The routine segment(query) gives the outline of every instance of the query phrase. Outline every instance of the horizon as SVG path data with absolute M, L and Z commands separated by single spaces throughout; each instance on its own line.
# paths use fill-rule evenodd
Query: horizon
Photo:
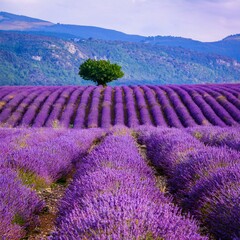
M 71 25 L 86 27 L 92 27 L 101 28 L 103 29 L 115 31 L 130 35 L 134 35 L 144 37 L 168 37 L 179 38 L 190 39 L 194 41 L 196 41 L 205 42 L 198 39 L 194 39 L 189 37 L 180 36 L 172 35 L 153 35 L 149 36 L 136 34 L 131 33 L 127 33 L 119 30 L 114 29 L 106 28 L 99 26 L 83 25 L 67 23 L 61 22 L 63 23 L 56 22 L 52 22 L 46 19 L 44 19 L 38 18 L 34 16 L 30 16 L 26 15 L 18 14 L 11 12 L 0 11 L 0 13 L 5 13 L 14 15 L 24 17 L 28 17 L 34 19 L 45 21 L 54 24 Z M 205 41 L 208 42 L 215 42 L 223 40 L 223 39 L 232 36 L 240 34 L 238 33 L 232 33 L 232 34 L 224 36 L 223 38 L 214 40 L 215 41 Z
M 122 32 L 127 34 L 145 36 L 169 36 L 187 38 L 203 42 L 210 42 L 219 41 L 228 36 L 240 33 L 240 17 L 238 13 L 240 12 L 240 0 L 234 0 L 227 1 L 220 0 L 198 0 L 193 2 L 188 0 L 176 0 L 171 2 L 164 0 L 160 2 L 156 0 L 122 0 L 121 2 L 118 0 L 113 1 L 107 0 L 102 1 L 94 0 L 90 2 L 85 0 L 78 2 L 62 0 L 52 0 L 50 3 L 45 0 L 22 0 L 20 4 L 18 0 L 2 0 L 0 4 L 1 11 L 17 15 L 27 16 L 32 18 L 36 18 L 54 23 L 98 27 Z M 91 8 L 91 14 L 88 13 Z

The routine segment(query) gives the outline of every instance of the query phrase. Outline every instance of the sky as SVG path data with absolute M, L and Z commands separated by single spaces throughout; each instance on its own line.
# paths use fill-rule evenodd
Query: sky
M 54 23 L 75 24 L 79 25 L 94 26 L 117 30 L 130 34 L 136 34 L 146 36 L 179 36 L 207 42 L 220 40 L 229 35 L 240 33 L 240 0 L 0 0 L 0 11 L 23 15 L 50 21 Z

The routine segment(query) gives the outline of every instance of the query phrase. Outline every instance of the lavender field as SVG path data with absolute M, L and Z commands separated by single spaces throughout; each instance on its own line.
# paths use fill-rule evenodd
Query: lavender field
M 0 125 L 7 127 L 27 126 L 34 127 L 54 127 L 83 128 L 107 128 L 118 125 L 123 125 L 131 128 L 141 125 L 147 125 L 182 128 L 186 127 L 203 126 L 238 126 L 240 122 L 240 84 L 223 85 L 191 85 L 179 86 L 175 85 L 165 86 L 140 86 L 106 87 L 108 88 L 90 86 L 86 87 L 0 87 Z
M 73 240 L 77 239 L 116 240 L 194 240 L 203 239 L 240 240 L 240 97 L 240 84 L 230 85 L 159 86 L 115 87 L 0 87 L 0 234 L 0 240 L 30 239 Z

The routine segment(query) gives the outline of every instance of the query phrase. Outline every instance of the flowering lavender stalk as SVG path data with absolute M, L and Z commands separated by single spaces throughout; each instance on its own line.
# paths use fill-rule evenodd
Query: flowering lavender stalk
M 206 147 L 196 153 L 197 154 L 191 154 L 187 157 L 186 161 L 179 165 L 176 169 L 173 176 L 170 180 L 170 184 L 174 189 L 174 194 L 176 195 L 176 199 L 180 199 L 184 198 L 199 179 L 206 178 L 204 177 L 208 176 L 222 168 L 225 168 L 230 166 L 234 166 L 239 163 L 240 155 L 238 152 L 229 149 L 225 147 L 218 148 L 216 147 Z
M 157 99 L 160 104 L 166 118 L 169 126 L 171 127 L 175 127 L 182 128 L 183 126 L 176 113 L 172 107 L 170 102 L 166 95 L 167 95 L 161 88 L 157 87 L 151 87 L 156 93 L 156 95 Z
M 104 91 L 104 95 L 103 99 L 102 108 L 101 117 L 100 126 L 104 128 L 110 128 L 111 126 L 111 118 L 112 120 L 111 111 L 111 107 L 113 103 L 112 100 L 112 91 L 113 91 L 112 87 L 106 87 Z
M 184 88 L 191 96 L 194 101 L 199 107 L 208 121 L 214 125 L 221 126 L 221 127 L 225 127 L 226 125 L 216 114 L 213 110 L 205 101 L 200 93 L 199 93 L 193 89 L 189 87 L 184 87 Z
M 199 127 L 195 128 L 191 128 L 187 129 L 187 133 L 188 132 L 201 141 L 205 144 L 207 145 L 214 146 L 223 146 L 225 145 L 233 149 L 240 151 L 240 129 L 236 127 L 227 127 L 223 128 L 219 127 L 207 127 L 205 128 Z
M 35 114 L 37 115 L 33 121 L 32 127 L 43 127 L 45 122 L 46 122 L 49 115 L 50 110 L 52 106 L 61 93 L 62 91 L 62 89 L 60 88 L 56 88 L 51 92 L 42 106 L 39 110 L 39 112 Z
M 188 110 L 191 114 L 194 119 L 197 123 L 199 125 L 211 125 L 197 105 L 193 100 L 192 98 L 187 91 L 182 88 L 184 87 L 177 86 L 173 86 L 172 89 L 174 89 L 181 98 L 182 101 L 187 108 Z
M 85 126 L 85 118 L 86 108 L 88 103 L 89 97 L 94 89 L 96 88 L 92 86 L 88 86 L 83 92 L 82 97 L 81 95 L 81 100 L 77 110 L 76 116 L 74 120 L 74 128 L 84 128 Z
M 134 95 L 135 93 L 136 103 L 139 113 L 140 117 L 140 123 L 143 124 L 149 125 L 153 125 L 153 123 L 151 119 L 151 115 L 148 109 L 148 107 L 144 97 L 144 93 L 142 89 L 140 87 L 136 86 L 131 88 L 133 89 L 133 91 Z
M 63 91 L 54 104 L 51 112 L 45 124 L 46 127 L 52 127 L 56 120 L 57 121 L 59 122 L 59 118 L 61 117 L 61 113 L 65 107 L 65 104 L 67 100 L 71 94 L 74 90 L 74 88 L 71 88 L 69 87 L 64 90 Z
M 100 99 L 101 94 L 103 90 L 102 86 L 98 86 L 100 87 L 96 87 L 93 92 L 91 104 L 90 109 L 90 111 L 87 117 L 87 128 L 94 128 L 98 127 L 98 120 Z
M 237 125 L 237 123 L 231 116 L 216 100 L 207 92 L 203 90 L 199 87 L 197 91 L 201 93 L 201 94 L 204 98 L 206 101 L 211 107 L 215 112 L 227 125 L 232 126 Z
M 178 92 L 173 91 L 170 87 L 162 87 L 163 90 L 167 93 L 172 104 L 178 116 L 181 121 L 183 126 L 188 127 L 196 126 L 197 125 L 186 108 L 183 104 L 180 98 L 177 93 Z
M 58 179 L 63 177 L 71 170 L 71 166 L 83 157 L 91 146 L 94 140 L 101 137 L 103 133 L 102 129 L 75 131 L 75 130 L 33 129 L 15 129 L 5 128 L 0 130 L 0 220 L 0 233 L 1 239 L 19 239 L 25 236 L 25 229 L 30 228 L 34 228 L 38 223 L 38 214 L 45 204 L 37 197 L 36 193 L 25 186 L 23 184 L 33 188 L 42 181 L 49 184 Z
M 26 90 L 21 93 L 22 94 L 17 95 L 9 101 L 7 107 L 3 109 L 3 110 L 0 114 L 0 122 L 5 122 L 11 115 L 15 108 L 17 108 L 17 107 L 29 93 L 29 90 Z
M 122 88 L 118 87 L 115 87 L 115 97 L 114 114 L 115 112 L 114 117 L 114 125 L 124 125 L 124 111 L 126 111 L 126 109 L 124 109 L 123 99 L 123 95 Z
M 27 126 L 29 126 L 34 120 L 35 116 L 37 113 L 37 111 L 41 104 L 43 104 L 46 99 L 49 95 L 51 93 L 50 90 L 46 90 L 48 91 L 43 91 L 34 101 L 28 108 L 28 109 L 23 116 L 21 120 L 20 125 Z
M 127 114 L 128 127 L 135 127 L 139 125 L 139 121 L 136 110 L 135 105 L 135 101 L 133 92 L 131 88 L 129 87 L 123 86 L 123 90 L 125 95 L 126 108 Z
M 156 167 L 160 167 L 169 175 L 168 183 L 170 187 L 170 191 L 174 194 L 176 201 L 182 206 L 184 210 L 194 215 L 208 230 L 217 239 L 236 239 L 240 238 L 240 222 L 239 217 L 240 209 L 239 204 L 240 194 L 239 182 L 240 184 L 240 156 L 238 151 L 231 150 L 226 147 L 219 148 L 205 147 L 200 144 L 193 144 L 194 141 L 182 131 L 182 133 L 171 130 L 159 130 L 159 131 L 151 129 L 150 133 L 139 132 L 141 141 L 147 145 L 147 151 L 150 158 Z
M 211 96 L 215 98 L 218 103 L 222 106 L 222 108 L 230 114 L 234 121 L 237 121 L 235 122 L 240 123 L 240 113 L 239 115 L 240 110 L 231 103 L 227 98 L 228 97 L 222 94 L 219 94 L 219 93 L 211 89 L 206 89 L 203 87 L 202 87 L 205 91 L 209 93 Z M 236 123 L 235 125 L 237 125 Z
M 188 193 L 188 197 L 183 199 L 182 206 L 190 210 L 195 216 L 205 224 L 213 235 L 218 239 L 240 239 L 240 221 L 239 217 L 240 209 L 239 201 L 240 197 L 240 165 L 239 163 L 232 166 L 218 169 L 218 170 L 211 174 L 211 173 L 207 176 L 200 179 Z
M 94 131 L 76 131 L 66 130 L 52 136 L 48 139 L 41 141 L 39 141 L 37 145 L 36 138 L 41 134 L 32 134 L 31 139 L 24 141 L 24 135 L 28 138 L 28 134 L 24 131 L 20 135 L 22 137 L 15 136 L 16 141 L 12 143 L 10 138 L 5 138 L 5 143 L 0 144 L 0 149 L 4 150 L 2 157 L 6 166 L 25 170 L 38 175 L 47 183 L 49 184 L 67 175 L 72 170 L 72 164 L 80 159 L 88 150 L 94 140 L 102 135 L 102 130 L 97 129 Z M 55 131 L 49 129 L 49 130 L 44 134 L 50 135 L 48 134 Z M 21 139 L 21 143 L 16 139 Z M 33 138 L 33 144 L 31 141 Z
M 1 167 L 0 170 L 0 220 L 1 218 L 0 227 L 0 233 L 1 239 L 18 239 L 25 236 L 25 229 L 31 226 L 33 227 L 38 224 L 38 217 L 36 214 L 43 208 L 44 204 L 37 196 L 36 193 L 22 185 L 21 181 L 17 178 L 17 174 L 11 169 Z
M 168 240 L 173 239 L 208 239 L 197 234 L 198 229 L 194 221 L 188 218 L 181 216 L 179 209 L 174 206 L 157 188 L 152 170 L 146 164 L 139 154 L 134 140 L 128 135 L 122 136 L 117 136 L 111 135 L 105 138 L 104 142 L 90 153 L 79 165 L 73 181 L 70 185 L 61 203 L 56 224 L 56 229 L 50 238 L 55 240 L 60 239 L 164 239 Z
M 140 133 L 139 139 L 142 143 L 147 145 L 147 155 L 154 165 L 156 167 L 164 171 L 169 177 L 172 176 L 177 165 L 185 161 L 189 153 L 197 152 L 205 146 L 190 135 L 184 133 L 184 131 L 179 129 L 157 128 L 149 128 L 149 130 L 145 132 Z
M 33 101 L 41 92 L 43 90 L 39 89 L 36 91 L 34 91 L 27 96 L 21 103 L 17 108 L 11 115 L 6 122 L 8 123 L 6 124 L 13 127 L 16 126 L 21 119 L 21 118 L 25 111 L 27 111 L 27 108 Z
M 161 107 L 157 101 L 156 97 L 156 93 L 153 90 L 146 86 L 142 86 L 141 88 L 142 88 L 146 96 L 146 98 L 148 102 L 151 114 L 152 114 L 154 122 L 156 126 L 162 126 L 166 127 L 168 126 L 165 119 L 164 118 L 163 112 L 161 111 Z
M 76 89 L 75 89 L 70 98 L 68 103 L 67 104 L 66 108 L 64 109 L 61 117 L 59 121 L 60 121 L 61 125 L 62 126 L 68 128 L 71 123 L 71 119 L 73 115 L 76 108 L 77 108 L 76 103 L 77 105 L 78 97 L 79 99 L 82 93 L 84 88 L 78 88 Z

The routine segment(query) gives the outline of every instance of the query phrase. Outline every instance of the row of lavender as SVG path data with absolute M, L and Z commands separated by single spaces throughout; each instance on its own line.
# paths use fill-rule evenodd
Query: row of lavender
M 193 127 L 195 128 L 190 128 L 186 131 L 202 142 L 206 145 L 211 146 L 226 146 L 232 149 L 234 149 L 240 151 L 240 128 L 235 128 L 209 127 Z
M 73 162 L 77 167 L 77 172 L 61 203 L 55 231 L 50 239 L 200 239 L 207 239 L 198 235 L 198 229 L 195 222 L 188 218 L 180 215 L 180 210 L 173 205 L 168 197 L 157 188 L 153 170 L 146 163 L 139 154 L 136 144 L 127 129 L 121 129 L 110 132 L 103 142 L 87 155 L 85 155 L 94 140 L 104 135 L 104 131 L 96 129 L 78 131 L 58 129 L 59 130 L 40 129 L 32 131 L 34 129 L 0 129 L 0 234 L 3 239 L 18 239 L 24 236 L 24 230 L 35 226 L 38 221 L 38 214 L 44 206 L 44 202 L 38 198 L 35 189 L 42 188 L 67 175 L 72 168 Z M 214 235 L 216 239 L 239 239 L 240 192 L 239 185 L 240 180 L 239 169 L 240 152 L 239 145 L 239 128 L 196 127 L 185 130 L 146 127 L 138 130 L 139 140 L 147 146 L 147 153 L 156 168 L 163 170 L 168 178 L 168 183 L 175 200 L 183 209 L 196 217 L 202 224 L 202 231 Z M 201 142 L 193 137 L 199 138 Z
M 130 127 L 135 127 L 139 125 L 145 125 L 175 127 L 182 128 L 202 125 L 217 126 L 238 126 L 240 122 L 240 84 L 228 85 L 207 85 L 179 86 L 175 85 L 169 86 L 135 86 L 129 87 L 125 86 L 121 87 L 94 87 L 94 86 L 82 87 L 0 87 L 0 122 L 2 126 L 10 126 L 14 127 L 18 126 L 49 127 L 59 126 L 75 128 L 90 128 L 97 127 L 108 128 L 114 125 L 124 125 Z
M 59 239 L 111 239 L 115 240 L 122 239 L 167 239 L 165 240 L 209 239 L 199 235 L 196 222 L 187 217 L 182 216 L 179 209 L 172 204 L 169 198 L 165 197 L 163 193 L 157 188 L 153 171 L 139 154 L 137 146 L 134 140 L 127 130 L 120 130 L 106 137 L 102 143 L 98 146 L 78 164 L 76 174 L 65 195 L 61 202 L 55 230 L 50 238 L 55 240 Z
M 71 170 L 73 164 L 87 152 L 95 138 L 100 137 L 103 130 L 84 130 L 73 134 L 72 130 L 47 130 L 41 129 L 33 131 L 29 129 L 9 129 L 0 129 L 0 220 L 0 233 L 1 239 L 19 239 L 25 236 L 27 230 L 34 228 L 38 223 L 38 214 L 41 212 L 45 205 L 44 201 L 39 198 L 36 191 L 49 187 L 53 182 L 65 177 Z
M 168 178 L 168 183 L 170 190 L 174 197 L 175 202 L 181 206 L 184 211 L 193 215 L 202 223 L 202 227 L 216 239 L 240 239 L 240 164 L 239 131 L 238 127 L 234 129 L 224 128 L 222 129 L 214 127 L 202 128 L 198 127 L 185 131 L 178 129 L 155 128 L 149 129 L 144 128 L 139 133 L 139 140 L 142 144 L 146 144 L 148 157 L 156 168 L 164 172 Z M 201 142 L 186 132 L 188 132 L 203 141 Z

